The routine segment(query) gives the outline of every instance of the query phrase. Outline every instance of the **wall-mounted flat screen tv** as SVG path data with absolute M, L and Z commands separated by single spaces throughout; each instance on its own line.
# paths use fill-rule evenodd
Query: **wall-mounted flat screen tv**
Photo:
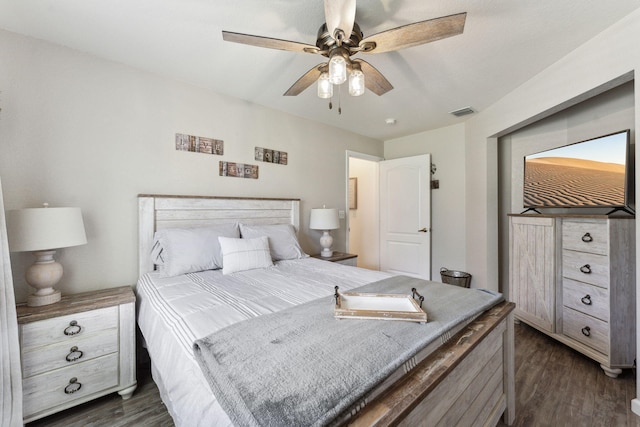
M 634 158 L 630 141 L 630 130 L 624 130 L 619 132 L 525 156 L 524 161 L 524 207 L 529 209 L 538 208 L 594 208 L 598 207 L 629 210 L 634 210 Z

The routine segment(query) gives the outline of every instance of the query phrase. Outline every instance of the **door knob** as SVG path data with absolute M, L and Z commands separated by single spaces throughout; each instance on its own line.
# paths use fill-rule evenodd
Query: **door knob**
M 427 227 L 423 228 L 417 231 L 420 232 L 424 232 L 424 233 L 428 232 L 427 228 L 425 228 Z

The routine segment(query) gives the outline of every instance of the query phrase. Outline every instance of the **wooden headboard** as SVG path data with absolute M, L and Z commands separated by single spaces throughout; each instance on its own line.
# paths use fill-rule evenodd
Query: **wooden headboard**
M 139 275 L 155 270 L 150 256 L 155 230 L 170 228 L 183 228 L 200 227 L 215 224 L 234 222 L 240 222 L 248 224 L 273 224 L 290 223 L 299 229 L 299 199 L 244 198 L 236 197 L 153 195 L 142 194 L 138 196 L 139 218 Z

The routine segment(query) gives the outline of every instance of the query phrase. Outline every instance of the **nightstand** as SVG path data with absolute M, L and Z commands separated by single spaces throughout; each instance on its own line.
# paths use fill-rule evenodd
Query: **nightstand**
M 136 387 L 135 315 L 135 296 L 129 286 L 65 296 L 58 303 L 37 307 L 29 307 L 24 304 L 17 305 L 17 317 L 19 330 L 23 391 L 23 421 L 29 422 L 116 391 L 125 399 L 130 398 Z
M 357 266 L 357 256 L 359 255 L 353 254 L 345 253 L 334 251 L 332 257 L 323 257 L 319 254 L 312 255 L 312 257 L 323 260 L 351 266 Z

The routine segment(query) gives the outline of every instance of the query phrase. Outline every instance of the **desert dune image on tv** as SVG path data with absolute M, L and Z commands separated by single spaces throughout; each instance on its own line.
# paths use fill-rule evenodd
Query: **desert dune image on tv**
M 616 134 L 531 155 L 525 157 L 524 200 L 524 207 L 593 207 L 598 206 L 617 207 L 625 205 L 625 167 L 627 136 L 625 132 Z

